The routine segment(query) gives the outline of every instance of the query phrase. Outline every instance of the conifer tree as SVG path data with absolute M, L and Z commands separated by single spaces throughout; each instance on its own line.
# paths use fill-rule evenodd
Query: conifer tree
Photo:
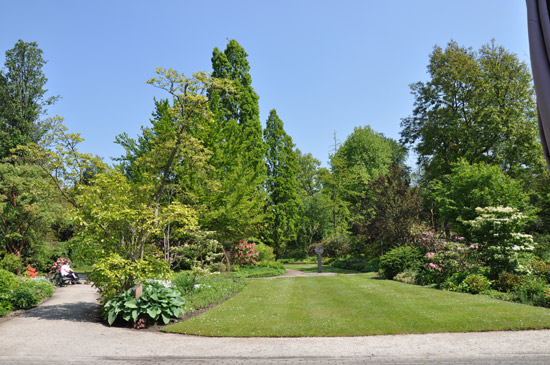
M 281 256 L 287 243 L 295 239 L 296 235 L 295 227 L 298 217 L 298 211 L 300 204 L 298 193 L 297 181 L 298 167 L 296 154 L 291 137 L 285 132 L 282 120 L 277 115 L 276 111 L 272 109 L 269 115 L 264 133 L 264 139 L 267 145 L 266 163 L 268 176 L 266 184 L 266 189 L 269 195 L 269 202 L 267 208 L 268 231 L 266 235 L 270 244 L 274 247 L 277 257 Z
M 234 241 L 256 233 L 263 219 L 263 210 L 265 202 L 265 194 L 263 187 L 266 178 L 265 155 L 265 145 L 262 139 L 262 128 L 259 118 L 258 96 L 251 85 L 250 67 L 247 60 L 247 53 L 235 40 L 231 40 L 224 52 L 214 48 L 212 60 L 214 78 L 226 80 L 232 84 L 231 88 L 223 90 L 216 90 L 209 93 L 210 107 L 216 120 L 195 132 L 213 154 L 209 162 L 213 168 L 213 180 L 219 184 L 219 192 L 210 196 L 207 204 L 210 208 L 202 217 L 201 225 L 217 232 L 222 241 Z

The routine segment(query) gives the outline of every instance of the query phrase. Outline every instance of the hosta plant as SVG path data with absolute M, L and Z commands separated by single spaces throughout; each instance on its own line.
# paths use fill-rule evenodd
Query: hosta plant
M 165 324 L 169 323 L 171 318 L 180 318 L 184 313 L 182 308 L 185 302 L 179 291 L 173 289 L 156 283 L 143 284 L 143 293 L 138 299 L 134 297 L 133 289 L 129 289 L 106 302 L 104 306 L 104 316 L 111 326 L 117 318 L 132 323 L 137 328 L 143 327 L 143 323 L 150 321 L 156 323 L 160 320 Z

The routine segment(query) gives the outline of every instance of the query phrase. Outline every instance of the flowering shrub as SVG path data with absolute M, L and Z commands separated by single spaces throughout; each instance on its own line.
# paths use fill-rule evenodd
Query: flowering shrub
M 37 273 L 35 268 L 34 268 L 29 264 L 27 267 L 26 275 L 29 277 L 33 278 L 37 277 Z
M 64 262 L 67 261 L 69 264 L 70 266 L 71 261 L 72 260 L 60 257 L 53 263 L 52 264 L 49 271 L 51 273 L 59 272 Z
M 519 212 L 517 209 L 509 207 L 487 207 L 485 208 L 475 208 L 478 215 L 474 220 L 464 222 L 470 229 L 472 240 L 479 248 L 481 261 L 491 269 L 491 277 L 495 280 L 500 272 L 515 272 L 519 269 L 518 254 L 523 251 L 532 251 L 534 248 L 533 236 L 521 233 L 528 220 L 527 216 Z
M 255 252 L 255 243 L 249 243 L 245 240 L 241 240 L 238 244 L 234 246 L 232 253 L 232 259 L 233 263 L 239 265 L 248 266 L 257 264 L 257 260 L 258 252 Z

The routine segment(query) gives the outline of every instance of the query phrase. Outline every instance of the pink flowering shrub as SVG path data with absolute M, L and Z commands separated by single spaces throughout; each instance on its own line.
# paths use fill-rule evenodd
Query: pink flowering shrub
M 434 247 L 434 251 L 427 252 L 424 257 L 424 264 L 423 269 L 422 282 L 426 284 L 440 284 L 456 273 L 468 271 L 478 266 L 478 245 L 468 245 L 458 242 L 442 241 L 438 246 Z
M 233 247 L 232 254 L 231 258 L 233 263 L 238 265 L 245 266 L 252 266 L 257 264 L 257 257 L 259 253 L 255 251 L 256 243 L 249 243 L 245 240 L 241 240 L 238 244 Z

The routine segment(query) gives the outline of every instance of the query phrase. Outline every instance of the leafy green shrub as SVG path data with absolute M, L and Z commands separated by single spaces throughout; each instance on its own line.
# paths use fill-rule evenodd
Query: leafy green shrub
M 332 258 L 343 257 L 349 254 L 351 249 L 351 237 L 346 235 L 336 235 L 331 237 L 330 237 L 321 243 L 324 249 L 323 256 Z M 313 244 L 309 246 L 308 255 L 315 255 L 315 247 L 319 244 Z
M 546 281 L 546 283 L 550 283 L 550 263 L 545 261 L 539 260 L 536 261 L 531 264 L 532 274 Z
M 35 278 L 31 279 L 18 279 L 18 285 L 10 292 L 9 299 L 13 307 L 21 309 L 28 309 L 40 303 L 43 299 L 52 295 L 54 291 L 54 285 L 42 278 Z
M 466 277 L 459 285 L 457 289 L 461 292 L 477 294 L 490 288 L 491 282 L 485 276 L 478 274 L 471 274 Z
M 154 283 L 148 283 L 143 285 L 143 293 L 137 300 L 133 294 L 133 289 L 129 289 L 122 293 L 115 296 L 104 304 L 104 315 L 111 326 L 118 317 L 127 322 L 130 322 L 140 328 L 146 324 L 140 324 L 140 319 L 146 322 L 151 321 L 156 323 L 160 318 L 165 325 L 170 321 L 170 318 L 178 318 L 184 314 L 182 307 L 186 302 L 178 291 L 169 287 Z
M 516 288 L 514 292 L 517 297 L 518 301 L 522 303 L 548 307 L 550 306 L 550 292 L 548 288 L 544 282 L 539 279 L 530 277 L 532 278 L 527 278 L 524 284 Z
M 93 283 L 93 286 L 97 288 L 102 298 L 102 302 L 104 303 L 112 299 L 118 294 L 122 293 L 133 287 L 139 282 L 148 279 L 170 279 L 172 275 L 169 265 L 166 261 L 152 256 L 147 256 L 143 259 L 133 261 L 125 259 L 115 253 L 99 261 L 93 265 L 93 269 L 90 275 L 90 279 Z
M 498 290 L 502 292 L 512 292 L 518 287 L 525 283 L 525 278 L 519 275 L 512 273 L 504 272 L 499 274 L 497 279 L 494 282 L 494 287 Z
M 268 261 L 275 261 L 275 256 L 273 248 L 265 244 L 260 242 L 261 243 L 256 243 L 255 250 L 258 254 L 256 258 L 257 262 Z
M 516 297 L 513 293 L 504 293 L 497 290 L 492 289 L 488 289 L 480 293 L 482 295 L 488 296 L 492 298 L 507 301 L 513 301 L 517 298 Z
M 393 280 L 401 282 L 408 284 L 417 284 L 417 272 L 412 270 L 405 270 L 405 271 L 398 274 L 393 278 Z
M 191 271 L 181 271 L 183 272 L 176 273 L 173 278 L 172 283 L 177 290 L 179 290 L 183 294 L 191 292 L 194 288 L 197 278 Z
M 21 285 L 13 290 L 10 297 L 11 302 L 15 308 L 24 309 L 28 309 L 36 305 L 40 302 L 35 293 L 31 287 L 25 285 Z
M 17 274 L 23 268 L 23 264 L 21 258 L 10 253 L 6 253 L 0 262 L 0 269 L 2 269 L 12 273 Z
M 2 269 L 0 269 L 0 293 L 7 293 L 16 287 L 18 283 L 18 280 L 16 275 L 6 270 Z
M 380 265 L 380 274 L 387 278 L 391 279 L 395 277 L 398 273 L 403 272 L 408 269 L 411 270 L 418 270 L 422 264 L 421 259 L 421 253 L 418 248 L 409 246 L 400 246 L 388 252 L 380 258 L 379 267 Z

